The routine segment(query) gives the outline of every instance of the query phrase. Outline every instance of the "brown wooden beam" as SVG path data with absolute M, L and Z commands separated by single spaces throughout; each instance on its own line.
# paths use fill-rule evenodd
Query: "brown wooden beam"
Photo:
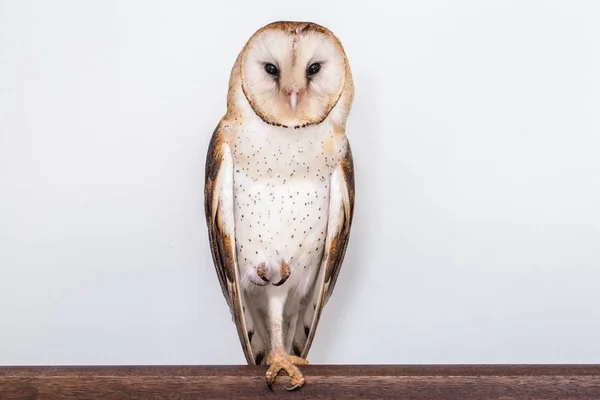
M 600 400 L 600 365 L 447 365 L 441 366 L 399 365 L 311 365 L 302 367 L 307 381 L 306 386 L 295 392 L 287 393 L 282 386 L 290 382 L 287 376 L 279 376 L 272 392 L 268 391 L 263 377 L 266 367 L 260 366 L 130 366 L 48 367 L 0 367 L 0 400 L 95 399 L 137 399 L 141 400 L 164 399 L 176 400 L 207 399 L 317 398 L 322 399 L 394 399 L 427 400 L 436 399 L 453 400 L 566 399 L 570 400 L 589 399 Z

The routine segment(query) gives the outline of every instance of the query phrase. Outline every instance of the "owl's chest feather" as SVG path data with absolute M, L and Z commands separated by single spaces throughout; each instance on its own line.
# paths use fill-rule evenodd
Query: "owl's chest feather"
M 292 130 L 241 131 L 232 144 L 234 160 L 234 190 L 236 239 L 239 267 L 252 268 L 262 262 L 278 263 L 284 260 L 293 269 L 305 269 L 318 263 L 322 255 L 325 243 L 329 200 L 330 177 L 345 151 L 343 138 L 338 138 L 326 129 Z
M 248 177 L 254 180 L 272 180 L 274 184 L 286 184 L 290 179 L 323 180 L 330 174 L 341 159 L 345 150 L 345 142 L 342 135 L 336 134 L 325 125 L 317 128 L 309 128 L 297 130 L 272 127 L 260 129 L 249 128 L 240 130 L 234 137 L 232 143 L 232 149 L 237 173 L 243 173 Z

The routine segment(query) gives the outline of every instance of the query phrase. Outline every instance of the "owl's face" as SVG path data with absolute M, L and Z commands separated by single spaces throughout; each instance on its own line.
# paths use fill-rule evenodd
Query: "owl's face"
M 346 74 L 346 57 L 339 41 L 332 33 L 320 26 L 312 23 L 279 22 L 268 25 L 257 32 L 249 41 L 242 55 L 241 64 L 242 84 L 243 92 L 254 111 L 267 123 L 289 127 L 298 127 L 320 123 L 325 119 L 338 101 L 343 91 Z

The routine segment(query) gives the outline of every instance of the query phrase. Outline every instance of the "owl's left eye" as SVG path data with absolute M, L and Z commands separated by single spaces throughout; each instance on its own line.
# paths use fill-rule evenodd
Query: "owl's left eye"
M 321 68 L 321 64 L 319 63 L 314 63 L 310 65 L 307 70 L 307 74 L 309 77 L 314 75 L 318 73 L 319 72 Z
M 277 67 L 274 65 L 270 63 L 267 63 L 264 68 L 267 73 L 274 76 L 278 76 L 279 75 L 279 71 Z

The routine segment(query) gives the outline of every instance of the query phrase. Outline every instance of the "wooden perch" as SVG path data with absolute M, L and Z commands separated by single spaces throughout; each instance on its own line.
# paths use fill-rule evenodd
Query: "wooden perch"
M 526 399 L 530 400 L 563 399 L 600 399 L 600 365 L 470 365 L 452 366 L 338 365 L 309 365 L 302 368 L 307 380 L 306 386 L 296 392 L 287 393 L 282 386 L 290 380 L 285 374 L 279 376 L 274 386 L 275 392 L 268 392 L 263 375 L 267 368 L 263 366 L 147 366 L 31 367 L 0 367 L 0 400 L 91 399 L 137 399 L 141 400 L 164 399 L 250 399 L 275 398 L 306 399 L 310 398 L 329 399 L 433 399 L 456 400 Z

